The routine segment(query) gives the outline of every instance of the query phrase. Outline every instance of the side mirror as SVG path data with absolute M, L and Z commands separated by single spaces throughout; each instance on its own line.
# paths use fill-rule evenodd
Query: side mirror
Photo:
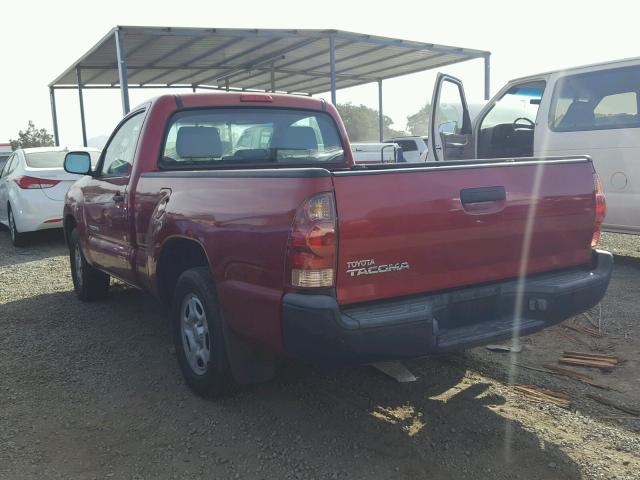
M 64 170 L 69 173 L 83 175 L 89 175 L 91 172 L 91 158 L 89 152 L 79 151 L 74 151 L 66 153 L 64 161 Z

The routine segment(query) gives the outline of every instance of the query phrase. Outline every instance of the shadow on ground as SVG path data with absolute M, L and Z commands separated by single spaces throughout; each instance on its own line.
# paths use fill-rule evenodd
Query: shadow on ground
M 60 255 L 66 255 L 67 252 L 63 233 L 61 229 L 46 230 L 33 233 L 29 235 L 27 245 L 23 247 L 14 247 L 11 242 L 10 233 L 4 226 L 0 226 L 0 267 L 14 265 Z

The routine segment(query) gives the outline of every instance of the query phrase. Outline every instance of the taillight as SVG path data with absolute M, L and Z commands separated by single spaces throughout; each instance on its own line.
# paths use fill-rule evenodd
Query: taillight
M 292 227 L 289 239 L 287 257 L 288 266 L 287 270 L 288 280 L 291 286 L 297 288 L 320 288 L 333 287 L 335 280 L 336 248 L 336 218 L 334 201 L 332 193 L 326 192 L 311 197 L 304 201 L 297 211 Z
M 595 172 L 593 175 L 594 180 L 595 202 L 595 212 L 594 229 L 591 244 L 592 248 L 595 248 L 599 244 L 601 233 L 601 227 L 606 215 L 606 201 L 600 180 L 597 174 Z
M 22 189 L 34 189 L 49 188 L 53 187 L 61 182 L 57 180 L 43 179 L 34 177 L 26 176 L 20 176 L 14 179 L 15 183 Z

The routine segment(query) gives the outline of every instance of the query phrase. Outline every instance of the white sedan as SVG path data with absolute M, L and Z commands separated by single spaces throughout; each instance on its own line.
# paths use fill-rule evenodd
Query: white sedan
M 62 147 L 42 147 L 16 150 L 5 164 L 0 175 L 0 222 L 9 228 L 14 246 L 20 246 L 26 243 L 28 232 L 63 227 L 62 216 L 65 195 L 70 187 L 80 176 L 65 172 L 63 168 L 64 158 L 68 150 Z M 84 148 L 91 154 L 94 165 L 100 155 L 100 150 Z

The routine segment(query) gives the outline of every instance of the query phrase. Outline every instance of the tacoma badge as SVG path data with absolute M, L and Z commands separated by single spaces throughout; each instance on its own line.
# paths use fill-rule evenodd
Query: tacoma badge
M 385 273 L 410 269 L 409 263 L 405 261 L 395 263 L 376 265 L 375 260 L 373 259 L 366 259 L 364 260 L 360 260 L 347 262 L 347 268 L 346 272 L 352 277 L 356 277 L 362 275 L 367 275 Z

